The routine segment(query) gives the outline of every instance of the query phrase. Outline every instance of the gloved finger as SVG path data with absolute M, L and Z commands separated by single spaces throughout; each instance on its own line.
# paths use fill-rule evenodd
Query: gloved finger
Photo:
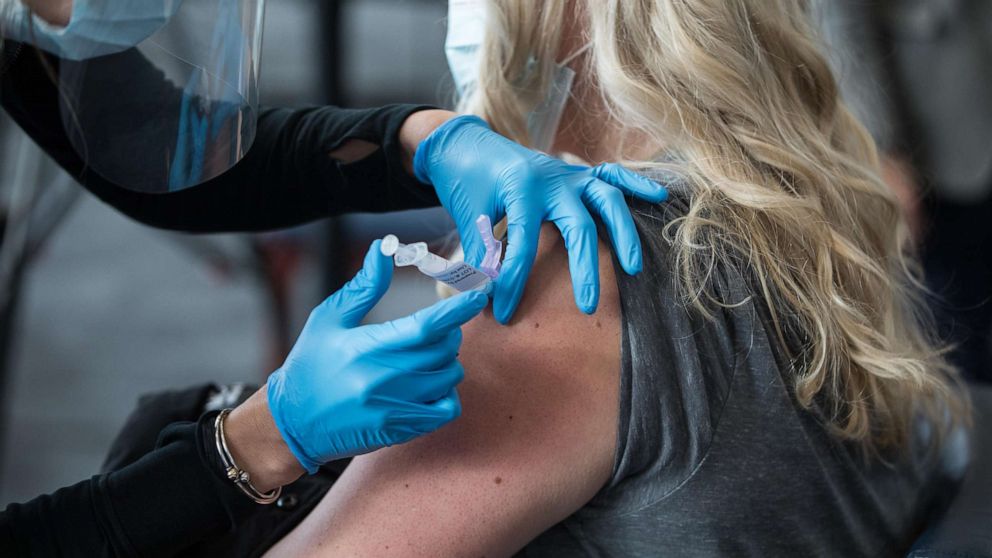
M 570 198 L 561 202 L 550 217 L 561 233 L 568 253 L 570 273 L 575 301 L 580 310 L 587 314 L 595 313 L 599 297 L 598 238 L 595 224 L 584 205 L 574 198 Z
M 665 187 L 616 163 L 603 163 L 592 168 L 593 176 L 615 187 L 619 188 L 626 193 L 654 203 L 658 203 L 667 200 L 668 192 Z
M 401 401 L 392 402 L 394 408 L 387 415 L 385 420 L 386 428 L 394 434 L 395 443 L 403 443 L 421 435 L 433 432 L 460 416 L 462 408 L 456 389 L 452 388 L 448 393 L 433 402 L 424 404 Z
M 621 191 L 596 179 L 583 193 L 583 200 L 590 209 L 599 215 L 609 233 L 615 254 L 624 270 L 631 275 L 635 275 L 642 270 L 642 249 L 638 233 L 629 208 Z
M 540 233 L 541 215 L 527 207 L 524 201 L 514 201 L 507 206 L 507 236 L 506 255 L 499 275 L 496 281 L 493 307 L 494 317 L 502 324 L 508 323 L 516 309 L 524 291 L 525 285 L 536 256 Z
M 367 332 L 380 348 L 393 349 L 430 344 L 448 335 L 451 330 L 459 327 L 473 318 L 488 304 L 488 298 L 484 293 L 472 290 L 438 302 L 409 316 L 381 324 L 369 326 Z
M 462 410 L 460 399 L 457 392 L 457 389 L 453 387 L 449 392 L 429 405 L 438 421 L 437 428 L 460 417 Z
M 448 331 L 446 335 L 433 343 L 408 348 L 380 351 L 371 357 L 385 368 L 400 368 L 404 370 L 426 371 L 442 369 L 451 364 L 456 358 L 462 342 L 462 333 L 459 327 Z
M 485 247 L 475 224 L 478 215 L 474 215 L 470 220 L 467 216 L 459 216 L 456 220 L 458 231 L 464 254 L 464 261 L 477 268 L 483 261 L 485 254 Z M 491 221 L 494 217 L 490 215 Z
M 381 298 L 389 288 L 393 272 L 393 267 L 391 258 L 382 254 L 380 249 L 381 241 L 377 239 L 371 245 L 365 257 L 362 269 L 346 285 L 326 299 L 318 308 L 317 312 L 327 312 L 328 317 L 343 327 L 355 327 Z
M 414 403 L 431 403 L 443 397 L 464 379 L 464 370 L 461 364 L 456 360 L 451 360 L 444 367 L 429 371 L 418 370 L 398 373 L 376 387 L 374 392 Z

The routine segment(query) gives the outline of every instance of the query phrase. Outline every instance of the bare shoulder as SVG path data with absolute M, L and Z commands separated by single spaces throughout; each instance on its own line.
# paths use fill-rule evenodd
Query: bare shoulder
M 583 362 L 590 357 L 599 356 L 596 363 L 617 365 L 619 352 L 620 303 L 608 246 L 600 241 L 599 249 L 601 292 L 599 308 L 594 315 L 585 315 L 575 306 L 568 267 L 568 258 L 561 237 L 553 226 L 545 225 L 542 230 L 538 255 L 521 302 L 512 322 L 507 326 L 501 326 L 495 322 L 488 308 L 481 317 L 464 326 L 466 355 L 476 361 L 471 363 L 481 369 L 490 369 L 493 362 L 505 362 L 511 358 L 519 365 L 543 367 L 574 355 L 576 361 Z M 542 349 L 536 353 L 500 350 L 500 344 L 522 349 L 532 347 Z M 464 361 L 468 370 L 470 362 Z
M 527 475 L 514 459 L 546 460 L 541 470 L 560 474 L 545 477 L 547 484 L 539 485 L 525 479 L 522 490 L 553 490 L 555 482 L 574 483 L 576 475 L 583 477 L 584 489 L 576 492 L 568 507 L 580 507 L 606 482 L 612 469 L 616 435 L 620 357 L 620 304 L 608 246 L 600 244 L 601 303 L 595 315 L 585 315 L 575 306 L 566 251 L 557 230 L 549 225 L 542 229 L 540 248 L 526 291 L 512 322 L 506 326 L 498 325 L 489 311 L 463 328 L 464 340 L 460 359 L 466 369 L 466 378 L 459 390 L 463 401 L 463 418 L 450 429 L 479 446 L 476 451 L 504 455 L 493 463 L 504 462 L 504 468 L 494 467 L 491 472 L 492 479 L 501 478 L 504 484 L 514 482 L 513 474 Z M 504 446 L 501 451 L 485 443 L 497 438 Z
M 568 267 L 568 258 L 561 238 L 554 226 L 546 225 L 542 230 L 538 255 L 521 303 L 510 324 L 504 327 L 495 322 L 489 309 L 480 317 L 465 326 L 463 348 L 460 358 L 466 369 L 466 379 L 462 388 L 466 421 L 493 422 L 507 428 L 532 428 L 533 423 L 540 423 L 542 432 L 563 441 L 578 438 L 588 441 L 606 433 L 612 449 L 616 421 L 603 421 L 597 411 L 615 418 L 619 377 L 620 327 L 619 298 L 608 246 L 600 242 L 601 303 L 595 315 L 584 315 L 575 305 Z M 493 424 L 479 425 L 476 430 L 493 429 Z M 525 445 L 529 443 L 517 435 L 509 437 Z M 469 404 L 476 408 L 468 413 Z
M 276 550 L 290 553 L 364 555 L 437 556 L 450 555 L 508 555 L 585 504 L 609 480 L 615 452 L 620 358 L 620 317 L 618 293 L 608 246 L 600 243 L 601 303 L 596 315 L 586 316 L 575 307 L 563 242 L 554 227 L 544 227 L 538 256 L 526 292 L 511 325 L 499 326 L 488 312 L 464 327 L 464 341 L 460 355 L 467 376 L 458 389 L 463 405 L 463 417 L 433 434 L 356 459 L 320 505 Z

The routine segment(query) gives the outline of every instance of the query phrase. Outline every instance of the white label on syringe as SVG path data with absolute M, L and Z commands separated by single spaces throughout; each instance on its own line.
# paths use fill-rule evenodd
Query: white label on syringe
M 459 291 L 463 292 L 475 289 L 485 282 L 491 279 L 489 276 L 464 262 L 457 262 L 441 273 L 435 274 L 431 274 L 434 278 L 454 288 Z

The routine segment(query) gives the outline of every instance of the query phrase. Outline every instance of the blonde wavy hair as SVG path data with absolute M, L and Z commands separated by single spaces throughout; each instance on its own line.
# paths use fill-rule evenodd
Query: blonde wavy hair
M 659 231 L 672 243 L 679 284 L 686 301 L 705 313 L 707 284 L 715 265 L 745 266 L 767 304 L 780 343 L 791 357 L 795 397 L 802 407 L 817 412 L 832 433 L 879 456 L 884 450 L 910 448 L 914 421 L 921 412 L 939 426 L 967 422 L 968 404 L 957 376 L 933 338 L 929 317 L 923 310 L 918 268 L 912 258 L 908 230 L 891 192 L 880 179 L 878 155 L 872 139 L 839 99 L 838 89 L 809 20 L 809 7 L 800 0 L 577 0 L 573 1 L 491 0 L 478 86 L 460 101 L 461 111 L 481 115 L 498 131 L 527 145 L 527 114 L 545 94 L 569 17 L 577 18 L 592 45 L 584 76 L 601 98 L 611 122 L 665 148 L 654 159 L 624 162 L 637 169 L 658 168 L 681 176 L 691 189 L 688 212 Z M 623 160 L 624 146 L 618 144 L 614 159 Z

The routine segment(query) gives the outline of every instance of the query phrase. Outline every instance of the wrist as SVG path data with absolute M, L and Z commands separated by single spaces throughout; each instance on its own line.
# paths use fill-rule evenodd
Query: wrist
M 421 143 L 436 129 L 445 122 L 456 116 L 454 112 L 442 110 L 423 110 L 412 113 L 403 123 L 398 134 L 403 151 L 403 165 L 407 173 L 418 178 L 414 170 L 414 158 Z
M 252 483 L 260 492 L 267 492 L 275 488 L 291 483 L 302 475 L 304 470 L 283 439 L 269 410 L 265 387 L 263 387 L 242 404 L 232 411 L 225 421 L 225 431 L 228 447 L 237 465 L 250 474 Z

